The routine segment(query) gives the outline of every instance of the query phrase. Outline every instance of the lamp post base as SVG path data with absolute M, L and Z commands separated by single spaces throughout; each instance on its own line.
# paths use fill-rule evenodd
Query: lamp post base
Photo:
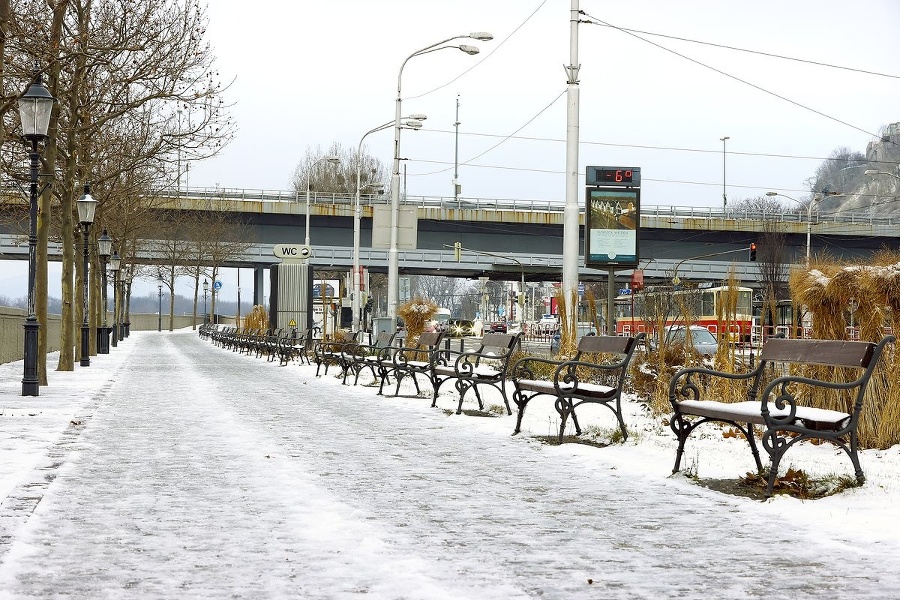
M 24 327 L 24 374 L 22 382 L 22 396 L 39 396 L 39 385 L 37 364 L 38 356 L 38 341 L 39 323 L 34 315 L 30 315 L 26 320 Z
M 83 323 L 81 330 L 81 353 L 80 366 L 87 367 L 85 366 L 90 366 L 89 341 L 89 326 Z
M 97 354 L 109 354 L 110 350 L 110 330 L 108 326 L 97 327 Z

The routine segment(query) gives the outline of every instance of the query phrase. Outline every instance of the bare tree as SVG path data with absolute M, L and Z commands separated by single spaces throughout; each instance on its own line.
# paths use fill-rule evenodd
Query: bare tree
M 4 40 L 4 72 L 0 85 L 6 85 L 10 72 L 25 82 L 32 58 L 45 65 L 49 89 L 58 100 L 43 158 L 42 173 L 55 173 L 57 162 L 63 165 L 62 177 L 54 189 L 62 210 L 50 211 L 50 192 L 42 195 L 39 216 L 36 306 L 39 321 L 46 323 L 46 245 L 55 231 L 63 245 L 63 307 L 62 348 L 72 348 L 73 327 L 81 308 L 72 306 L 76 277 L 84 277 L 72 249 L 77 239 L 77 224 L 72 204 L 84 183 L 93 182 L 95 197 L 103 198 L 98 207 L 95 231 L 107 228 L 120 245 L 127 239 L 114 227 L 116 203 L 124 201 L 104 189 L 124 173 L 143 174 L 147 183 L 180 181 L 180 167 L 173 178 L 169 168 L 183 152 L 196 159 L 215 154 L 230 139 L 231 125 L 221 99 L 222 85 L 218 82 L 209 45 L 203 41 L 207 22 L 201 0 L 175 0 L 138 4 L 130 0 L 49 0 L 15 3 Z M 59 369 L 72 369 L 73 352 L 64 350 L 60 357 Z M 2 155 L 6 166 L 21 164 L 21 151 Z M 46 356 L 46 327 L 40 328 L 39 355 Z M 39 378 L 46 384 L 45 359 L 39 361 Z M 7 113 L 0 109 L 6 130 L 13 125 Z M 1 109 L 10 95 L 4 88 Z M 148 185 L 140 197 L 150 198 Z M 183 126 L 181 114 L 189 115 Z
M 450 277 L 430 276 L 412 276 L 411 286 L 413 290 L 413 295 L 418 295 L 424 298 L 431 300 L 440 307 L 451 307 L 455 302 L 458 295 L 464 287 L 464 283 L 459 279 Z
M 335 142 L 324 154 L 319 147 L 314 150 L 308 148 L 305 155 L 296 166 L 290 183 L 298 195 L 305 195 L 308 181 L 311 192 L 325 193 L 354 196 L 357 188 L 357 162 L 359 158 L 360 185 L 363 194 L 370 194 L 379 189 L 387 188 L 389 184 L 388 168 L 377 159 L 367 154 L 366 147 L 357 157 L 357 148 L 345 149 L 340 144 Z M 326 156 L 337 156 L 341 161 L 336 165 L 316 163 Z

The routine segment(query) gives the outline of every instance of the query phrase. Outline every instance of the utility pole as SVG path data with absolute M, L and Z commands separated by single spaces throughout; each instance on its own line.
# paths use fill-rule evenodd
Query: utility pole
M 730 139 L 729 135 L 719 139 L 723 144 L 723 206 L 723 211 L 725 211 L 727 206 L 726 181 L 726 141 Z
M 578 271 L 580 251 L 579 246 L 579 220 L 581 196 L 578 189 L 579 167 L 579 93 L 578 26 L 580 15 L 579 0 L 571 0 L 570 15 L 570 58 L 569 65 L 564 67 L 567 75 L 567 118 L 566 141 L 566 187 L 564 215 L 562 284 L 564 296 L 568 300 L 577 293 L 578 283 Z
M 457 95 L 456 102 L 456 117 L 454 125 L 455 131 L 454 171 L 453 185 L 454 193 L 454 201 L 458 206 L 461 187 L 459 183 L 458 164 L 458 151 L 459 129 L 460 122 L 459 121 L 459 95 Z

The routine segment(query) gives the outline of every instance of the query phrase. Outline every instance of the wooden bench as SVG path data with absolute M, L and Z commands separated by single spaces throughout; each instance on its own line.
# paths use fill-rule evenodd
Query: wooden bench
M 333 364 L 338 365 L 342 371 L 342 376 L 346 376 L 346 372 L 349 367 L 347 361 L 345 352 L 349 347 L 357 345 L 362 335 L 363 331 L 359 331 L 348 334 L 343 339 L 321 340 L 314 345 L 314 360 L 317 364 L 316 375 L 318 378 L 320 372 L 320 368 L 324 365 L 324 370 L 323 374 L 327 374 L 329 366 Z
M 417 393 L 421 393 L 418 384 L 417 375 L 424 375 L 434 387 L 433 369 L 444 333 L 445 332 L 427 332 L 420 334 L 417 340 L 408 346 L 392 347 L 383 356 L 378 365 L 378 371 L 380 382 L 378 394 L 382 395 L 385 383 L 392 374 L 396 378 L 396 387 L 394 395 L 398 395 L 401 382 L 407 376 L 411 376 Z
M 511 334 L 489 333 L 482 337 L 477 350 L 469 352 L 458 352 L 447 350 L 440 351 L 436 360 L 432 364 L 432 380 L 434 392 L 432 406 L 436 408 L 439 389 L 445 382 L 452 381 L 459 394 L 458 406 L 456 414 L 461 414 L 463 402 L 466 394 L 470 388 L 475 393 L 479 408 L 483 410 L 484 406 L 478 387 L 487 385 L 496 388 L 501 394 L 508 413 L 512 414 L 506 391 L 507 371 L 514 353 L 520 344 L 523 333 Z
M 864 474 L 859 463 L 857 427 L 867 385 L 886 344 L 894 341 L 894 336 L 885 336 L 877 345 L 869 342 L 770 338 L 762 348 L 757 366 L 746 374 L 725 373 L 703 368 L 687 368 L 676 373 L 670 381 L 669 396 L 674 412 L 669 424 L 679 441 L 673 473 L 679 471 L 686 441 L 693 430 L 703 423 L 714 422 L 729 424 L 741 432 L 747 440 L 759 471 L 763 470 L 755 440 L 755 424 L 762 427 L 762 443 L 771 460 L 766 495 L 771 497 L 780 462 L 787 450 L 801 441 L 812 439 L 831 441 L 850 457 L 859 484 L 864 483 Z M 729 402 L 703 397 L 700 379 L 706 383 L 715 378 L 746 381 L 749 386 L 745 401 Z M 772 375 L 773 366 L 778 363 L 789 365 L 833 367 L 831 377 L 818 379 L 788 372 Z M 847 401 L 847 412 L 812 407 L 812 400 L 826 394 L 830 390 L 843 390 Z
M 301 363 L 311 364 L 308 354 L 312 346 L 312 342 L 318 329 L 314 327 L 303 330 L 302 334 L 298 334 L 296 329 L 292 329 L 289 335 L 282 337 L 279 341 L 277 351 L 279 358 L 279 365 L 284 366 L 296 358 Z
M 577 436 L 582 432 L 574 410 L 583 403 L 600 404 L 610 409 L 616 417 L 623 440 L 627 439 L 628 434 L 621 410 L 621 397 L 633 354 L 645 337 L 644 332 L 635 337 L 585 335 L 579 340 L 576 353 L 570 360 L 553 360 L 535 357 L 526 357 L 516 362 L 510 373 L 515 388 L 513 399 L 519 410 L 513 435 L 520 433 L 522 420 L 528 403 L 537 396 L 550 396 L 555 398 L 555 407 L 560 417 L 559 441 L 562 441 L 567 420 L 571 415 Z M 595 361 L 587 361 L 587 355 L 598 355 Z M 600 362 L 611 355 L 616 359 L 605 362 Z M 544 373 L 545 377 L 539 377 L 538 373 Z
M 357 385 L 360 374 L 364 369 L 369 369 L 374 379 L 378 380 L 378 372 L 379 362 L 389 357 L 390 350 L 396 337 L 396 333 L 386 332 L 379 332 L 373 344 L 359 344 L 346 348 L 347 355 L 344 360 L 349 364 L 342 383 L 346 383 L 346 378 L 351 371 L 354 375 L 353 385 Z

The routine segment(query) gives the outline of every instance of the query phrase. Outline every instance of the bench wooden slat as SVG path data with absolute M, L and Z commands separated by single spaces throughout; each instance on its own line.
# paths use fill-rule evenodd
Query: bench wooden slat
M 828 440 L 845 452 L 852 462 L 858 483 L 865 480 L 858 456 L 857 428 L 867 386 L 886 345 L 894 342 L 894 336 L 887 335 L 878 344 L 858 341 L 789 339 L 770 338 L 763 347 L 758 365 L 748 373 L 739 374 L 722 372 L 704 368 L 687 368 L 676 373 L 670 381 L 669 396 L 674 412 L 669 424 L 678 440 L 673 474 L 679 470 L 687 439 L 696 427 L 710 421 L 729 424 L 737 428 L 747 440 L 758 469 L 763 469 L 756 443 L 754 425 L 762 426 L 762 443 L 770 458 L 766 497 L 772 495 L 779 465 L 786 451 L 796 443 L 809 439 Z M 709 380 L 717 378 L 748 381 L 747 400 L 737 403 L 700 397 L 701 389 L 695 378 Z M 789 373 L 767 382 L 765 375 L 770 364 L 775 362 L 857 369 L 852 376 L 837 371 L 820 379 Z M 850 413 L 823 409 L 806 404 L 808 398 L 837 388 L 853 395 Z
M 855 341 L 788 339 L 770 338 L 764 346 L 760 355 L 760 360 L 775 362 L 785 362 L 847 367 L 866 368 L 872 360 L 876 344 L 868 342 Z
M 515 389 L 513 399 L 519 410 L 513 434 L 519 433 L 523 417 L 528 403 L 537 396 L 550 396 L 556 398 L 555 407 L 560 416 L 559 441 L 563 439 L 567 419 L 571 415 L 576 434 L 581 434 L 581 428 L 574 410 L 583 403 L 599 403 L 610 409 L 616 416 L 623 439 L 627 439 L 628 434 L 621 411 L 621 397 L 629 366 L 635 350 L 646 334 L 640 333 L 634 337 L 588 335 L 580 338 L 575 356 L 570 360 L 554 360 L 532 357 L 521 358 L 512 368 L 511 375 Z M 613 354 L 619 357 L 618 362 L 585 362 L 588 354 Z M 536 379 L 535 375 L 541 371 L 553 373 L 546 379 Z M 597 383 L 598 379 L 609 384 Z

